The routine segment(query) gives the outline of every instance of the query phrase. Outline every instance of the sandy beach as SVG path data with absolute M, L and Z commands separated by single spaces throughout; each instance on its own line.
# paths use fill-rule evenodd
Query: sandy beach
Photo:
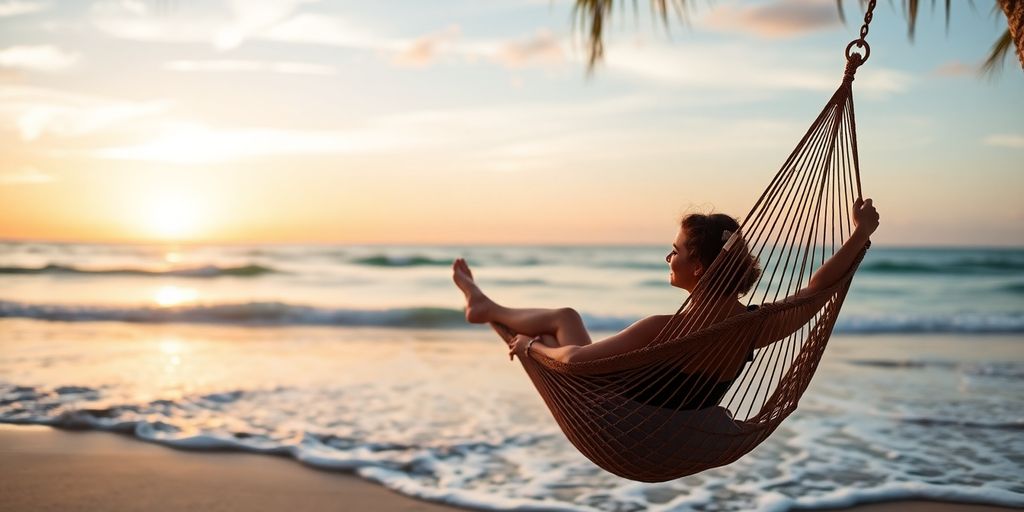
M 146 510 L 153 511 L 198 510 L 223 511 L 265 511 L 288 510 L 292 512 L 322 510 L 431 511 L 461 510 L 457 508 L 412 499 L 350 475 L 305 468 L 291 460 L 259 454 L 194 452 L 173 449 L 110 433 L 70 431 L 34 426 L 3 426 L 0 431 L 0 508 L 7 511 L 50 510 L 73 511 L 101 510 L 112 511 Z M 1014 510 L 1010 508 L 923 501 L 901 501 L 860 506 L 844 510 L 863 512 L 919 511 L 940 512 L 977 512 Z
M 416 500 L 350 475 L 305 468 L 293 460 L 265 455 L 226 452 L 220 453 L 200 453 L 173 449 L 134 440 L 119 434 L 96 432 L 63 431 L 44 427 L 8 427 L 0 429 L 0 509 L 8 511 L 139 511 L 201 510 L 222 512 L 251 511 L 376 510 L 386 512 L 436 512 L 459 509 Z

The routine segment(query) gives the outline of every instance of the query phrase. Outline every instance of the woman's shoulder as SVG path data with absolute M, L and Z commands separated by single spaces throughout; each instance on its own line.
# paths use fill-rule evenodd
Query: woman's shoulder
M 628 329 L 629 330 L 660 331 L 671 319 L 673 315 L 651 315 L 643 318 L 633 323 Z
M 665 315 L 654 315 L 648 316 L 638 321 L 637 323 L 643 323 L 647 325 L 665 325 L 674 315 L 663 314 Z
M 652 314 L 652 315 L 641 318 L 634 324 L 630 328 L 644 331 L 649 336 L 653 338 L 667 326 L 672 318 L 672 314 Z

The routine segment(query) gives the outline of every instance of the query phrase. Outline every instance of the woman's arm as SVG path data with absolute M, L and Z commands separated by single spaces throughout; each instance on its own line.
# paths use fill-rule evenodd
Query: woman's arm
M 852 265 L 854 260 L 864 246 L 869 240 L 870 235 L 877 229 L 879 216 L 871 204 L 872 200 L 861 201 L 859 198 L 854 205 L 855 212 L 854 217 L 856 228 L 844 245 L 815 272 L 805 289 L 812 293 L 819 290 L 827 288 L 839 280 Z M 857 209 L 864 209 L 859 217 L 872 217 L 858 220 Z
M 565 363 L 590 361 L 628 352 L 645 346 L 650 343 L 670 319 L 672 315 L 655 315 L 640 320 L 613 336 L 597 342 L 581 346 L 577 345 L 557 346 L 557 342 L 551 336 L 545 336 L 530 346 L 529 356 L 534 358 L 538 354 Z M 525 350 L 530 338 L 525 336 L 519 336 L 513 343 L 512 352 L 521 357 L 525 357 Z
M 872 204 L 872 199 L 862 200 L 858 198 L 854 203 L 852 215 L 855 226 L 854 231 L 841 248 L 814 273 L 807 286 L 786 299 L 782 302 L 797 300 L 816 293 L 833 285 L 843 277 L 879 225 L 879 216 Z M 765 324 L 761 335 L 754 347 L 760 348 L 786 337 L 802 327 L 824 304 L 809 303 Z

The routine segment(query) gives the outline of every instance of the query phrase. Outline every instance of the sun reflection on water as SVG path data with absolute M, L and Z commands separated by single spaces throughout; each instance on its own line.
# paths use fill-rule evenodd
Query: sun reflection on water
M 180 287 L 171 285 L 162 286 L 156 290 L 153 296 L 154 301 L 161 307 L 169 307 L 195 301 L 198 297 L 198 293 L 195 289 Z
M 184 349 L 184 344 L 179 338 L 172 336 L 162 336 L 156 340 L 163 372 L 166 376 L 175 375 L 180 378 L 179 372 L 182 368 L 182 357 Z
M 182 344 L 179 339 L 172 337 L 164 337 L 159 342 L 159 348 L 162 353 L 172 356 L 176 356 L 182 352 Z

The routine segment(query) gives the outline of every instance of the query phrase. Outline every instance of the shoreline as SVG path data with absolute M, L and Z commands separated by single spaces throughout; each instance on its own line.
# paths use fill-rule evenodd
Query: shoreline
M 403 495 L 350 474 L 313 469 L 286 457 L 230 451 L 208 452 L 181 450 L 146 442 L 113 432 L 62 430 L 44 426 L 19 426 L 1 425 L 0 435 L 0 509 L 11 512 L 37 510 L 86 511 L 148 511 L 215 510 L 219 512 L 303 511 L 324 510 L 372 510 L 386 512 L 445 512 L 465 509 L 427 502 Z
M 351 474 L 318 470 L 284 457 L 270 457 L 260 454 L 225 451 L 209 452 L 175 449 L 112 432 L 65 430 L 50 427 L 0 424 L 0 509 L 10 511 L 45 510 L 80 511 L 92 510 L 123 511 L 134 510 L 166 511 L 186 509 L 253 512 L 287 509 L 291 512 L 323 509 L 439 512 L 471 509 L 425 501 L 400 494 Z M 880 512 L 990 512 L 1015 510 L 1009 507 L 916 500 L 899 500 L 858 505 L 846 508 L 818 509 L 823 511 Z

